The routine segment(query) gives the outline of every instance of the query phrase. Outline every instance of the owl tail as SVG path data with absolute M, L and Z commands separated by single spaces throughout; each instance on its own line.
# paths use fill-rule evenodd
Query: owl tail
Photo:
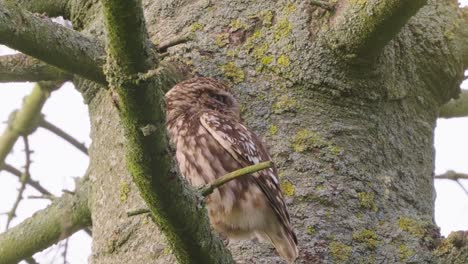
M 266 235 L 270 240 L 273 244 L 280 256 L 286 260 L 289 264 L 293 263 L 298 256 L 297 239 L 295 233 L 291 229 L 280 224 L 281 225 L 275 225 L 271 230 L 267 230 Z

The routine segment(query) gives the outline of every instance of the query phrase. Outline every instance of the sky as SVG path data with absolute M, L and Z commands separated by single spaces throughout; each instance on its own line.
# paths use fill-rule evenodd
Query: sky
M 60 196 L 63 189 L 74 190 L 74 178 L 83 176 L 88 164 L 87 156 L 78 151 L 72 146 L 44 129 L 40 129 L 30 136 L 30 144 L 34 152 L 32 156 L 33 162 L 30 169 L 33 180 L 40 180 L 41 184 L 54 194 Z M 87 109 L 80 95 L 70 83 L 53 93 L 46 103 L 43 110 L 46 120 L 58 126 L 88 146 L 92 143 L 89 137 L 90 127 Z M 468 118 L 454 118 L 452 119 L 438 119 L 435 134 L 436 164 L 435 175 L 451 170 L 468 174 Z M 435 185 L 437 196 L 435 204 L 435 222 L 440 226 L 442 235 L 448 235 L 451 231 L 462 230 L 468 230 L 468 197 L 457 184 L 449 180 L 436 180 Z M 6 121 L 10 113 L 21 106 L 22 100 L 32 89 L 33 83 L 9 83 L 0 85 L 0 122 Z M 5 230 L 6 216 L 1 214 L 9 211 L 16 197 L 20 184 L 16 177 L 2 171 L 0 175 L 0 232 Z M 70 237 L 68 244 L 69 248 L 67 258 L 70 264 L 85 264 L 91 252 L 91 239 L 85 232 L 81 231 Z M 13 220 L 12 225 L 16 225 L 32 215 L 36 211 L 44 208 L 50 203 L 43 199 L 23 199 L 17 211 L 17 217 Z M 61 253 L 60 242 L 58 246 L 54 246 L 34 255 L 35 259 L 40 263 L 62 263 Z M 13 151 L 7 158 L 7 163 L 12 164 L 21 170 L 24 163 L 24 156 L 22 140 L 18 140 Z M 40 194 L 34 190 L 27 187 L 25 197 Z M 0 56 L 14 51 L 0 46 Z M 5 129 L 6 123 L 0 123 L 0 134 Z M 461 89 L 468 89 L 468 82 L 464 82 Z M 460 0 L 461 5 L 468 5 L 468 0 Z M 464 186 L 468 189 L 468 181 L 464 181 Z

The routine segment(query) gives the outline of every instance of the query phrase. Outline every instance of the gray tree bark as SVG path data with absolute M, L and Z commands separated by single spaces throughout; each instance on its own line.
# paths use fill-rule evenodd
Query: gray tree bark
M 299 238 L 300 256 L 299 263 L 438 263 L 445 252 L 438 251 L 439 233 L 433 219 L 435 194 L 433 184 L 434 157 L 433 134 L 439 106 L 458 94 L 464 70 L 467 66 L 467 47 L 461 48 L 456 36 L 461 18 L 453 1 L 431 1 L 407 22 L 403 21 L 406 25 L 389 42 L 373 37 L 360 47 L 341 45 L 367 33 L 365 27 L 353 32 L 332 30 L 334 25 L 359 22 L 362 17 L 349 15 L 346 23 L 336 20 L 346 9 L 368 9 L 375 1 L 341 1 L 332 13 L 306 1 L 242 1 L 238 0 L 208 1 L 169 0 L 165 1 L 143 1 L 148 30 L 152 40 L 157 43 L 189 33 L 195 36 L 191 42 L 168 49 L 169 57 L 191 66 L 200 74 L 230 81 L 244 109 L 243 115 L 250 127 L 263 136 L 280 171 L 282 189 L 287 197 L 290 213 Z M 176 263 L 160 231 L 147 216 L 127 217 L 126 211 L 145 207 L 124 163 L 124 137 L 116 110 L 108 91 L 93 88 L 94 84 L 86 81 L 76 81 L 89 105 L 93 143 L 90 150 L 90 179 L 92 183 L 93 254 L 90 258 L 91 263 Z M 76 5 L 69 16 L 83 33 L 102 39 L 104 35 L 99 3 L 95 1 L 73 1 Z M 230 248 L 238 263 L 282 263 L 269 245 L 250 241 L 230 243 Z M 375 57 L 372 43 L 384 46 Z M 374 21 L 369 13 L 369 26 Z

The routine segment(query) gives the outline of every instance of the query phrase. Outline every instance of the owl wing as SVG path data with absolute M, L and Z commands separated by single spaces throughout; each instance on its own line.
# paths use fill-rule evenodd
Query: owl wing
M 263 144 L 256 135 L 237 120 L 213 111 L 209 111 L 202 114 L 200 118 L 201 123 L 206 130 L 217 140 L 230 155 L 244 167 L 259 163 L 260 162 L 271 160 L 271 159 Z M 267 198 L 271 207 L 282 224 L 290 231 L 290 220 L 279 185 L 275 167 L 267 169 L 252 174 L 252 177 Z

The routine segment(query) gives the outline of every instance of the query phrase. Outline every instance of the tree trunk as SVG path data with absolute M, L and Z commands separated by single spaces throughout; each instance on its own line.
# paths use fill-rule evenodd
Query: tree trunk
M 340 44 L 340 39 L 352 41 L 355 37 L 365 35 L 367 28 L 342 33 L 327 29 L 339 23 L 335 18 L 350 8 L 368 8 L 366 1 L 342 1 L 331 12 L 306 1 L 243 1 L 237 0 L 207 1 L 168 0 L 164 1 L 143 1 L 147 25 L 152 41 L 157 43 L 186 34 L 193 34 L 193 41 L 169 49 L 169 58 L 192 66 L 199 74 L 229 81 L 243 106 L 243 115 L 248 125 L 264 138 L 280 172 L 281 187 L 286 196 L 294 227 L 298 235 L 300 252 L 299 263 L 439 263 L 435 252 L 440 234 L 434 222 L 434 193 L 433 180 L 434 161 L 433 134 L 439 106 L 457 94 L 463 74 L 462 58 L 453 46 L 450 36 L 455 27 L 457 16 L 456 6 L 453 1 L 429 1 L 375 57 L 372 53 L 373 42 L 378 47 L 379 40 L 370 38 L 364 49 L 353 49 Z M 176 263 L 164 236 L 146 215 L 128 217 L 126 212 L 145 207 L 125 165 L 124 150 L 125 140 L 116 109 L 109 91 L 93 88 L 90 82 L 76 82 L 89 104 L 93 141 L 90 151 L 90 177 L 92 185 L 93 252 L 90 263 Z M 282 263 L 275 251 L 269 245 L 251 241 L 230 242 L 229 246 L 238 263 Z M 99 4 L 94 1 L 81 1 L 86 8 L 75 8 L 71 15 L 74 25 L 82 28 L 82 32 L 102 38 L 103 27 Z M 351 17 L 349 23 L 359 22 L 360 17 Z M 372 14 L 365 24 L 372 25 Z

